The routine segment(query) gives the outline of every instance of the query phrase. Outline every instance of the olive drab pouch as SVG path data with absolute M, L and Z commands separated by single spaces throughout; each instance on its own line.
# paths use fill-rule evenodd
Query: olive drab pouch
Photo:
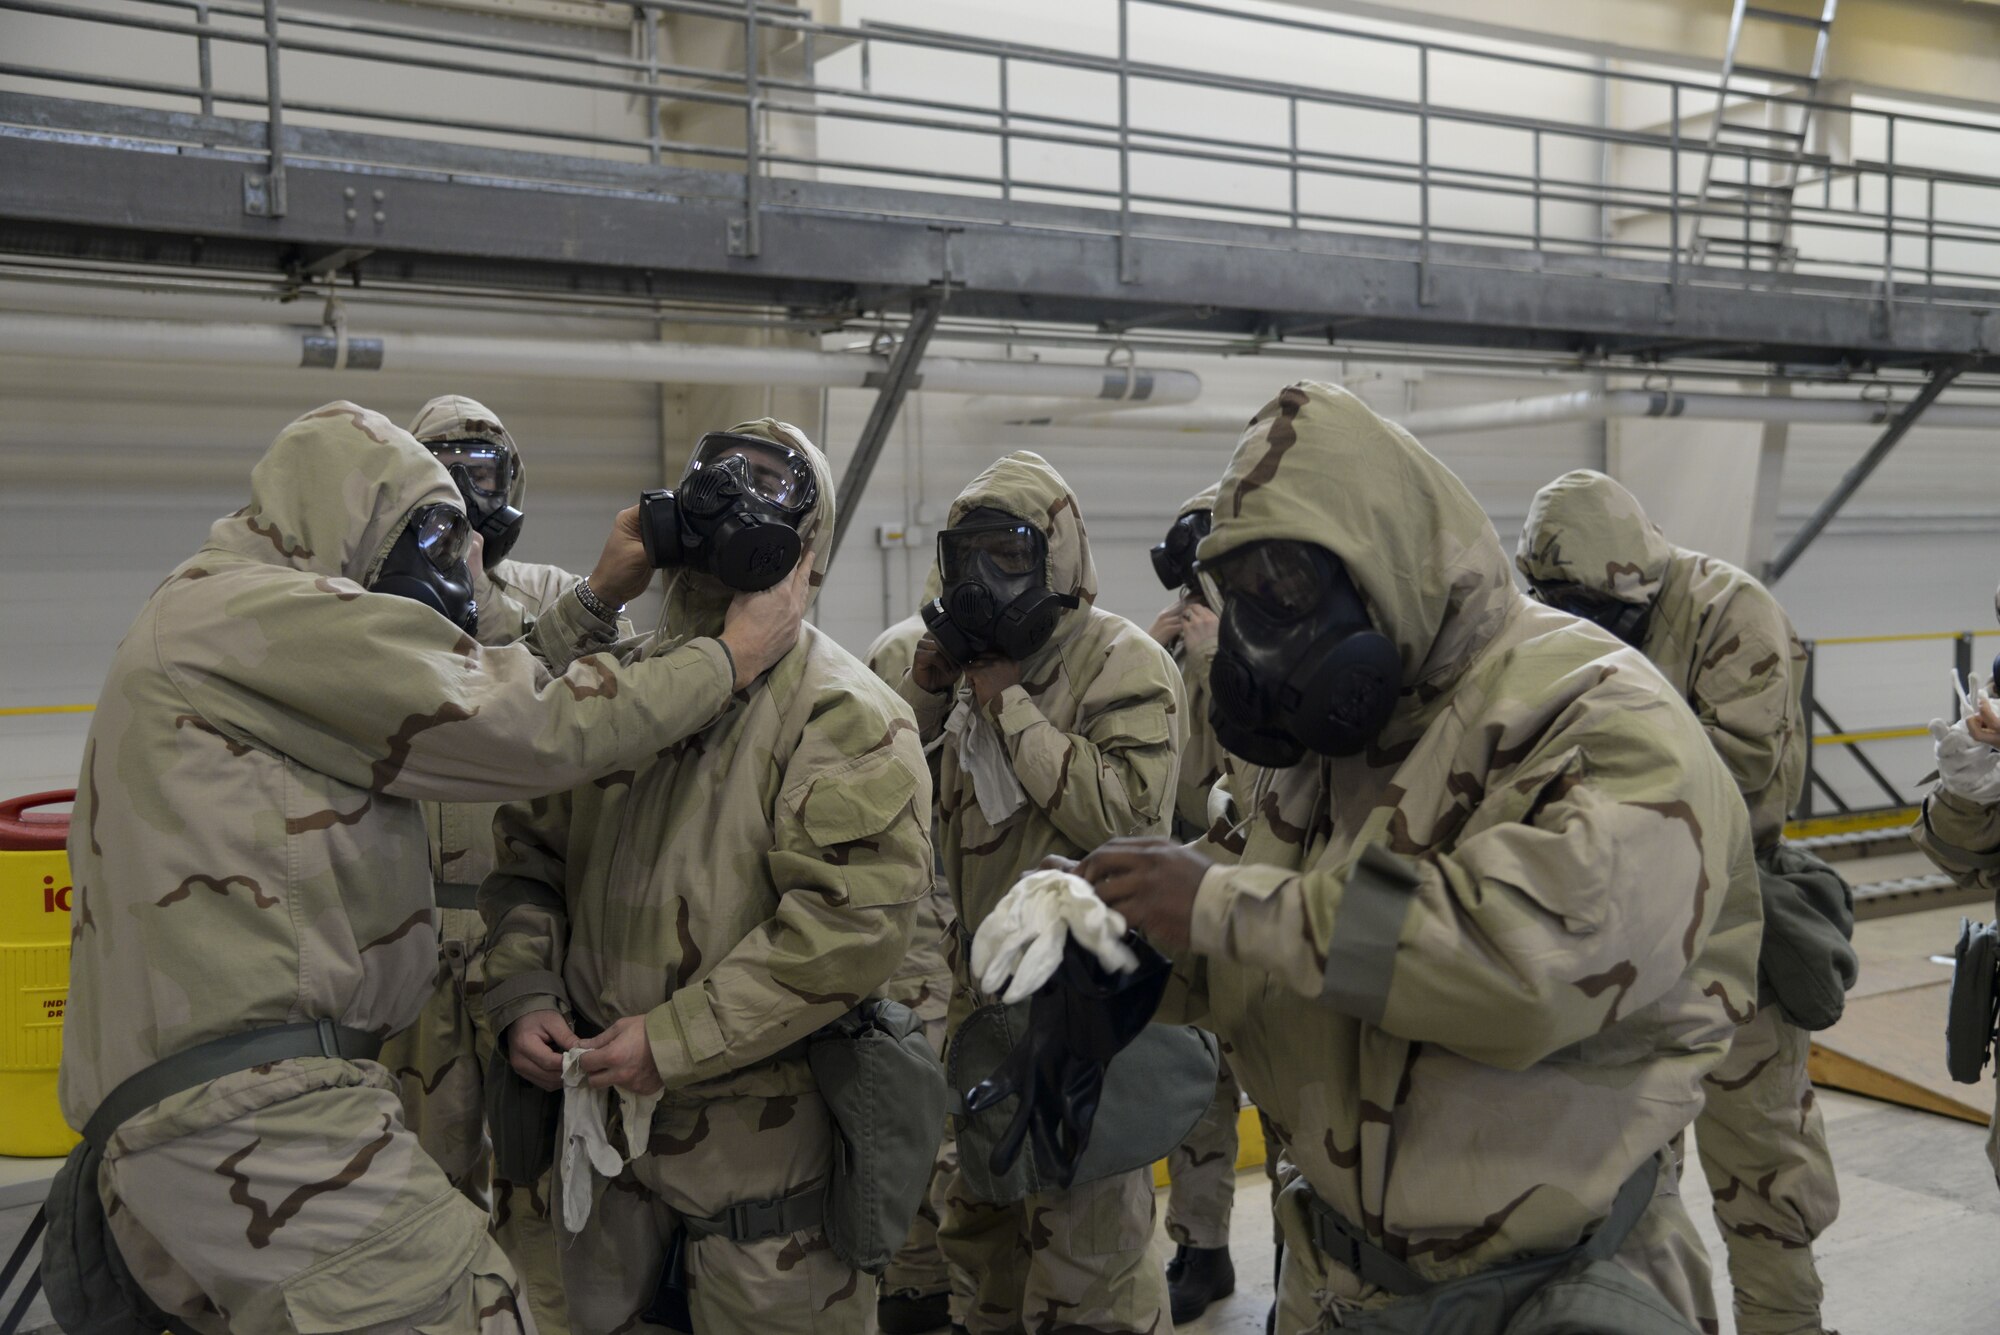
M 836 1255 L 858 1270 L 880 1275 L 903 1244 L 927 1190 L 949 1110 L 945 1073 L 912 1010 L 895 1001 L 872 999 L 813 1034 L 806 1050 L 811 1071 L 836 1125 L 834 1165 L 826 1201 L 825 1232 Z
M 1962 918 L 1949 997 L 1946 1035 L 1948 1072 L 1957 1083 L 1977 1084 L 1989 1059 L 1996 1034 L 1996 1019 L 2000 1019 L 2000 923 L 1977 924 Z
M 1760 1005 L 1776 1004 L 1790 1022 L 1811 1032 L 1831 1027 L 1843 1013 L 1846 994 L 1858 976 L 1858 957 L 1851 944 L 1854 919 L 1852 889 L 1833 867 L 1798 846 L 1783 842 L 1759 854 L 1757 861 L 1764 912 L 1763 943 L 1759 959 Z
M 545 1091 L 514 1072 L 503 1048 L 487 1062 L 484 1074 L 484 1108 L 495 1174 L 502 1181 L 521 1183 L 539 1182 L 554 1164 L 563 1099 L 561 1091 Z
M 1163 1158 L 1190 1133 L 1213 1099 L 1220 1055 L 1215 1036 L 1193 1026 L 1150 1024 L 1109 1062 L 1089 1141 L 1068 1186 L 1072 1188 L 1152 1164 Z M 962 1178 L 980 1200 L 1003 1205 L 1060 1185 L 1044 1179 L 1032 1154 L 1020 1154 L 1005 1173 L 992 1172 L 990 1155 L 1012 1122 L 1019 1099 L 1010 1097 L 976 1114 L 965 1111 L 964 1094 L 995 1073 L 1028 1033 L 1030 1001 L 982 1007 L 964 1022 L 950 1040 L 947 1064 Z
M 92 1141 L 86 1140 L 74 1147 L 54 1178 L 44 1207 L 47 1219 L 40 1273 L 52 1315 L 65 1335 L 156 1335 L 163 1331 L 184 1335 L 187 1328 L 161 1314 L 131 1274 L 111 1234 L 98 1186 L 102 1155 Z

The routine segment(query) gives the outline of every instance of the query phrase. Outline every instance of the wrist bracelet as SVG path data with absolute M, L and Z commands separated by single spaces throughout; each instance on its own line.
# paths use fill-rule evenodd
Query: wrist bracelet
M 609 605 L 591 588 L 587 575 L 576 584 L 575 590 L 577 597 L 586 610 L 601 620 L 615 625 L 623 609 L 623 605 L 614 608 Z

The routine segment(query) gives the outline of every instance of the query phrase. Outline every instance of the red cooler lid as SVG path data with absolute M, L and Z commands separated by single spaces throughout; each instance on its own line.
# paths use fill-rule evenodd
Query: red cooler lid
M 0 801 L 0 851 L 61 851 L 66 845 L 70 822 L 70 812 L 39 812 L 30 809 L 73 803 L 76 795 L 75 790 L 55 790 Z

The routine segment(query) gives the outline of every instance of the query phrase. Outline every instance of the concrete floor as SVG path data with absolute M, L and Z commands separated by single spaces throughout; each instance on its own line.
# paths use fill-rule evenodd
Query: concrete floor
M 1842 1191 L 1842 1214 L 1816 1248 L 1826 1292 L 1824 1320 L 1846 1334 L 1991 1335 L 2000 1328 L 2000 1194 L 1983 1153 L 1983 1127 L 1831 1090 L 1819 1093 Z M 1238 1277 L 1236 1293 L 1181 1330 L 1197 1335 L 1260 1335 L 1273 1292 L 1271 1223 L 1263 1175 L 1255 1170 L 1238 1175 L 1238 1206 L 1232 1224 L 1232 1254 Z M 1684 1184 L 1690 1210 L 1708 1243 L 1723 1308 L 1723 1335 L 1736 1332 L 1727 1307 L 1726 1258 L 1710 1214 L 1707 1186 L 1692 1159 Z M 1156 1245 L 1163 1262 L 1173 1249 L 1162 1233 Z

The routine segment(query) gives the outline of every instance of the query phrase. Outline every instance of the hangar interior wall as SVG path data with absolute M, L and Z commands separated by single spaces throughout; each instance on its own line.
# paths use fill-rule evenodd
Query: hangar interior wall
M 241 505 L 250 464 L 288 418 L 331 397 L 352 397 L 404 421 L 433 393 L 468 392 L 501 412 L 523 444 L 533 475 L 523 556 L 587 568 L 611 514 L 641 487 L 670 480 L 694 433 L 760 409 L 757 394 L 546 379 L 147 366 L 31 358 L 0 358 L 0 707 L 90 702 L 118 637 L 158 578 L 198 545 L 209 521 Z M 1127 430 L 995 426 L 959 396 L 916 392 L 895 427 L 817 618 L 857 652 L 885 624 L 913 610 L 935 529 L 960 486 L 999 451 L 1031 447 L 1047 455 L 1078 489 L 1096 549 L 1105 605 L 1144 623 L 1163 601 L 1144 554 L 1180 501 L 1215 478 L 1234 442 L 1225 434 L 1154 435 Z M 1823 636 L 1990 627 L 2000 457 L 1981 433 L 1917 428 L 1779 589 L 1804 634 Z M 1691 527 L 1741 503 L 1741 468 L 1713 453 L 1756 434 L 1733 424 L 1576 424 L 1434 438 L 1431 447 L 1466 479 L 1511 547 L 1534 489 L 1566 468 L 1622 463 L 1645 500 Z M 1590 387 L 1580 376 L 1479 374 L 1338 360 L 1147 354 L 1145 360 L 1197 370 L 1206 384 L 1200 406 L 1249 412 L 1290 378 L 1341 380 L 1388 414 Z M 1820 669 L 1823 695 L 1850 728 L 1923 721 L 1944 707 L 1945 648 L 1923 645 L 1829 654 Z M 42 285 L 0 282 L 0 308 L 237 322 L 310 323 L 316 311 L 262 300 Z M 655 336 L 652 323 L 621 318 L 420 309 L 354 293 L 349 318 L 385 329 L 607 338 Z M 76 769 L 85 717 L 0 718 L 0 793 L 68 785 Z M 1868 427 L 1793 426 L 1782 477 L 1780 541 L 1874 438 Z M 1589 116 L 1589 81 L 1556 77 L 1484 85 L 1470 65 L 1448 85 L 1455 98 L 1566 120 Z M 1103 43 L 1102 6 L 982 2 L 953 6 L 963 22 Z M 1140 57 L 1272 71 L 1271 49 L 1215 47 L 1210 27 L 1155 14 Z M 844 466 L 872 401 L 862 390 L 775 399 Z M 1152 110 L 1231 133 L 1265 132 L 1268 109 L 1219 95 Z M 632 112 L 625 99 L 589 98 L 536 111 L 607 128 Z M 849 0 L 842 18 L 940 22 L 935 11 L 905 0 Z M 868 77 L 934 93 L 966 73 L 943 64 L 919 69 L 877 65 Z M 1354 112 L 1306 130 L 1349 145 L 1405 131 Z M 1433 145 L 1440 155 L 1503 162 L 1518 149 L 1464 129 Z M 453 82 L 398 79 L 397 97 L 441 108 L 469 94 Z M 1174 169 L 1259 200 L 1271 183 L 1193 163 Z M 1085 185 L 1103 164 L 1049 148 L 1037 170 Z M 470 6 L 421 9 L 429 26 L 519 24 Z M 1038 91 L 1051 111 L 1101 100 L 1101 79 Z M 1891 776 L 1908 785 L 1928 767 L 1927 746 L 1884 752 Z M 947 162 L 967 147 L 939 135 L 906 145 L 911 163 Z M 1412 205 L 1387 187 L 1339 203 L 1390 218 Z M 829 120 L 818 131 L 824 156 L 842 158 L 844 136 L 890 133 Z M 40 27 L 9 33 L 18 60 L 56 59 Z M 1354 72 L 1404 96 L 1409 72 L 1384 62 Z M 1508 205 L 1470 195 L 1449 205 L 1467 226 Z M 621 34 L 535 24 L 568 40 L 617 47 Z M 1578 233 L 1617 222 L 1553 209 L 1547 223 Z M 112 46 L 88 58 L 144 66 L 146 51 Z M 997 357 L 1008 349 L 939 342 L 937 353 Z M 383 13 L 363 0 L 316 0 L 332 13 Z M 908 530 L 914 546 L 878 547 L 878 525 Z M 1046 351 L 1020 354 L 1095 362 L 1100 354 Z M 1578 174 L 1629 168 L 1578 159 Z M 825 61 L 859 62 L 851 49 Z

